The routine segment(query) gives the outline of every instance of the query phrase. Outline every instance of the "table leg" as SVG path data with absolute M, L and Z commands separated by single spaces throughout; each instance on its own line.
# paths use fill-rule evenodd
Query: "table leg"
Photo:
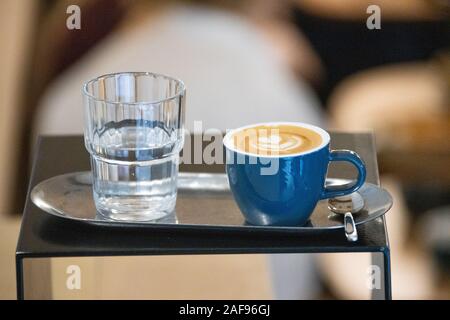
M 17 255 L 16 256 L 16 285 L 17 299 L 19 300 L 23 300 L 24 298 L 23 276 L 23 260 L 21 256 Z

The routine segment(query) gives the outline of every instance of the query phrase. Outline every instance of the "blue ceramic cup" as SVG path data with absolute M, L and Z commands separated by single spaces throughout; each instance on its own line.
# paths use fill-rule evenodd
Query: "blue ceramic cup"
M 228 132 L 224 138 L 224 144 L 226 151 L 226 170 L 231 190 L 235 199 L 247 222 L 256 225 L 302 225 L 306 223 L 319 200 L 349 194 L 359 189 L 365 181 L 366 171 L 363 160 L 355 152 L 348 150 L 329 150 L 330 136 L 326 131 L 318 127 L 302 123 L 280 122 L 256 124 L 239 128 Z M 248 128 L 260 126 L 270 126 L 289 125 L 311 130 L 320 135 L 321 144 L 311 149 L 303 152 L 284 155 L 260 155 L 239 150 L 234 145 L 232 137 L 235 133 Z M 325 187 L 325 182 L 328 166 L 333 161 L 344 161 L 349 162 L 355 166 L 358 172 L 356 182 L 350 186 L 334 186 L 330 188 Z

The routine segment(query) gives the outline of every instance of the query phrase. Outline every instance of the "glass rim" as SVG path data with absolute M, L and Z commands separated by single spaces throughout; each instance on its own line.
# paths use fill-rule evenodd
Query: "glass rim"
M 149 72 L 144 71 L 140 72 L 129 71 L 127 72 L 116 72 L 104 74 L 91 79 L 85 82 L 82 87 L 82 91 L 83 95 L 95 101 L 108 103 L 113 104 L 126 104 L 130 105 L 151 104 L 157 104 L 166 101 L 172 100 L 184 94 L 185 90 L 185 85 L 183 81 L 173 77 L 159 73 Z M 157 100 L 150 101 L 128 102 L 119 101 L 104 99 L 99 98 L 89 92 L 88 87 L 91 84 L 103 78 L 109 78 L 114 77 L 119 75 L 130 75 L 137 76 L 135 75 L 148 76 L 161 77 L 168 80 L 173 81 L 179 84 L 180 88 L 176 93 L 169 97 Z

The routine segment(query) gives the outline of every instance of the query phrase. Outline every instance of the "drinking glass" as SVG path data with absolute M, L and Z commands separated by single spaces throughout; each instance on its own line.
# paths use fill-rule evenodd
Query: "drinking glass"
M 176 201 L 179 155 L 184 143 L 185 86 L 182 81 L 163 75 L 145 72 L 127 72 L 104 75 L 89 81 L 83 85 L 85 120 L 84 136 L 86 148 L 90 155 L 93 183 L 93 194 L 96 207 L 100 214 L 109 219 L 127 221 L 153 221 L 165 217 L 174 211 Z

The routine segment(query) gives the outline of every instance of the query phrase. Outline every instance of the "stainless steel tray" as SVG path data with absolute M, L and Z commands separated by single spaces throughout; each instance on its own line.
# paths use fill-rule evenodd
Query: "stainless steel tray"
M 44 181 L 35 186 L 31 193 L 31 198 L 34 204 L 46 212 L 58 217 L 90 224 L 114 227 L 122 227 L 143 226 L 151 228 L 182 228 L 259 229 L 287 231 L 287 229 L 298 230 L 319 230 L 343 228 L 343 216 L 334 214 L 330 211 L 325 200 L 319 202 L 306 225 L 298 226 L 254 226 L 246 223 L 230 192 L 227 178 L 225 174 L 196 173 L 180 173 L 178 180 L 178 195 L 175 213 L 163 219 L 151 222 L 130 222 L 107 220 L 96 212 L 92 194 L 91 172 L 77 172 L 54 177 Z M 364 208 L 354 215 L 356 225 L 361 224 L 380 217 L 388 211 L 392 205 L 392 199 L 387 191 L 373 184 L 365 183 L 362 188 L 358 191 L 364 200 Z M 349 183 L 349 180 L 337 179 L 327 179 L 327 185 Z

